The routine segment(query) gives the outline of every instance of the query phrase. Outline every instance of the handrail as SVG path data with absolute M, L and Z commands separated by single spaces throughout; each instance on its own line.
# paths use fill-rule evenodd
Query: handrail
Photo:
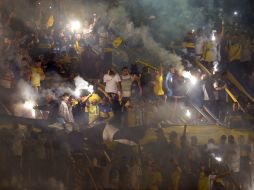
M 227 73 L 227 77 L 231 82 L 232 83 L 244 94 L 253 102 L 254 102 L 254 99 L 247 91 L 243 86 L 235 77 L 232 73 L 228 71 Z
M 158 70 L 158 68 L 149 63 L 146 62 L 140 59 L 136 59 L 135 63 L 140 64 L 141 64 L 150 68 L 154 70 Z
M 225 90 L 226 92 L 233 101 L 233 102 L 238 104 L 240 108 L 243 112 L 246 112 L 237 99 L 233 93 L 227 88 Z M 206 73 L 209 75 L 212 75 L 212 73 L 203 65 L 198 61 L 196 61 L 196 65 L 200 68 Z

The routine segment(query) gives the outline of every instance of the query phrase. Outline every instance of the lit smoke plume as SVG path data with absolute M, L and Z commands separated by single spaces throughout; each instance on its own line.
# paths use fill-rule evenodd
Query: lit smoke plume
M 176 66 L 181 65 L 181 59 L 180 57 L 176 55 L 171 53 L 164 48 L 163 48 L 162 44 L 158 43 L 153 37 L 150 32 L 150 30 L 147 26 L 135 27 L 133 22 L 129 20 L 126 13 L 124 8 L 123 7 L 119 7 L 117 8 L 109 10 L 110 26 L 114 31 L 119 31 L 119 34 L 123 36 L 125 40 L 130 40 L 135 42 L 133 43 L 137 43 L 142 42 L 143 45 L 148 52 L 152 55 L 157 57 L 159 62 L 164 63 L 162 64 L 169 63 Z
M 91 22 L 94 12 L 100 18 L 100 22 L 105 24 L 118 35 L 122 36 L 125 40 L 129 40 L 136 43 L 141 42 L 146 50 L 150 53 L 151 57 L 156 57 L 156 62 L 164 63 L 168 63 L 176 66 L 181 64 L 181 59 L 167 50 L 167 48 L 172 40 L 183 37 L 187 30 L 191 30 L 198 27 L 203 21 L 204 16 L 202 8 L 194 7 L 192 3 L 191 5 L 189 0 L 170 0 L 172 1 L 164 0 L 157 1 L 151 0 L 141 0 L 119 1 L 119 5 L 113 5 L 104 1 L 101 3 L 90 1 L 83 2 L 79 0 L 74 1 L 62 1 L 66 4 L 60 7 L 60 9 L 65 11 L 67 20 L 61 22 L 69 23 L 69 19 L 81 19 L 83 23 L 87 21 Z M 30 21 L 23 13 L 24 9 L 33 14 L 30 4 L 24 2 L 24 5 L 17 6 L 13 9 L 16 9 L 17 17 L 24 23 Z M 42 1 L 40 5 L 36 5 L 38 10 L 42 9 L 45 12 L 51 13 L 54 12 L 48 8 L 53 7 L 52 9 L 56 11 L 59 9 Z M 34 20 L 38 19 L 36 16 Z

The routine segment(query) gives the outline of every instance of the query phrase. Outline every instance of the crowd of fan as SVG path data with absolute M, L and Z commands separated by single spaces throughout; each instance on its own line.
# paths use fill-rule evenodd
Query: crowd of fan
M 91 189 L 161 189 L 187 190 L 196 189 L 201 185 L 205 186 L 199 189 L 208 189 L 208 176 L 212 177 L 212 172 L 219 176 L 225 177 L 222 183 L 215 183 L 215 189 L 223 188 L 224 184 L 229 190 L 234 183 L 241 185 L 252 184 L 253 144 L 252 139 L 248 144 L 240 137 L 238 145 L 232 136 L 228 136 L 228 143 L 226 143 L 226 136 L 221 137 L 221 142 L 217 144 L 211 138 L 206 146 L 199 146 L 196 137 L 192 137 L 189 144 L 185 135 L 178 138 L 177 133 L 170 133 L 169 144 L 162 131 L 158 129 L 158 140 L 154 143 L 144 146 L 139 149 L 118 144 L 114 149 L 96 147 L 92 145 L 86 146 L 85 141 L 79 138 L 79 130 L 74 130 L 67 134 L 63 131 L 37 132 L 31 131 L 21 132 L 19 128 L 15 129 L 1 129 L 1 137 L 1 170 L 3 186 L 14 185 L 13 189 L 28 187 L 32 189 L 51 189 L 43 186 L 36 187 L 32 186 L 42 183 L 52 176 L 53 189 L 76 186 L 87 187 Z M 169 102 L 166 112 L 174 113 L 178 111 L 179 102 L 186 102 L 201 108 L 206 105 L 217 115 L 220 120 L 224 122 L 227 109 L 228 98 L 226 93 L 227 83 L 221 74 L 216 73 L 210 77 L 195 70 L 190 72 L 197 80 L 195 84 L 183 77 L 183 71 L 173 66 L 166 67 L 162 65 L 157 69 L 153 70 L 145 66 L 140 73 L 137 65 L 123 67 L 120 71 L 106 64 L 105 68 L 101 68 L 101 72 L 107 71 L 101 79 L 103 81 L 94 83 L 94 93 L 89 95 L 85 91 L 77 98 L 65 93 L 58 97 L 53 93 L 48 93 L 45 100 L 33 109 L 47 111 L 47 116 L 44 112 L 42 118 L 47 119 L 50 124 L 59 123 L 65 128 L 72 128 L 93 127 L 97 124 L 109 122 L 113 122 L 118 128 L 131 126 L 130 115 L 133 109 L 142 104 L 148 104 Z M 42 93 L 47 88 L 56 89 L 60 88 L 55 76 L 61 76 L 61 82 L 72 83 L 82 67 L 82 42 L 90 42 L 84 46 L 84 52 L 92 50 L 88 45 L 97 46 L 99 51 L 104 48 L 105 42 L 99 45 L 97 32 L 88 33 L 84 36 L 63 30 L 55 30 L 42 28 L 35 31 L 31 30 L 32 25 L 24 26 L 25 31 L 16 31 L 10 30 L 15 23 L 15 14 L 10 14 L 7 20 L 3 22 L 0 30 L 1 68 L 0 80 L 2 95 L 1 100 L 9 102 L 10 92 L 17 89 L 19 80 L 23 80 L 33 88 L 35 92 Z M 225 34 L 215 40 L 211 38 L 205 38 L 202 32 L 198 31 L 196 36 L 190 32 L 184 44 L 188 56 L 198 59 L 211 69 L 213 63 L 219 62 L 223 70 L 229 68 L 230 64 L 235 65 L 243 64 L 249 72 L 243 79 L 253 77 L 250 41 L 244 37 L 241 42 L 236 34 L 229 35 Z M 144 124 L 144 120 L 135 118 L 135 126 Z M 217 163 L 215 157 L 220 157 L 223 162 Z M 237 181 L 239 174 L 244 177 L 242 181 Z M 233 112 L 238 113 L 239 109 L 235 105 Z M 98 20 L 94 19 L 93 24 L 95 29 Z M 154 120 L 152 124 L 158 124 L 159 120 Z M 233 171 L 230 175 L 226 171 Z M 104 56 L 105 62 L 108 56 Z M 220 46 L 220 57 L 218 48 Z
M 218 68 L 222 71 L 226 71 L 230 68 L 236 68 L 240 65 L 243 81 L 248 81 L 250 87 L 252 84 L 252 62 L 251 41 L 244 33 L 240 36 L 235 33 L 228 33 L 224 34 L 224 25 L 222 25 L 222 32 L 218 36 L 214 31 L 211 36 L 205 36 L 201 29 L 196 32 L 190 32 L 183 41 L 183 47 L 184 53 L 183 57 L 187 56 L 187 61 L 193 65 L 189 69 L 197 82 L 192 85 L 190 81 L 183 76 L 183 68 L 179 69 L 172 66 L 161 65 L 158 69 L 152 69 L 148 67 L 144 67 L 140 73 L 137 65 L 126 65 L 125 67 L 112 69 L 112 58 L 106 50 L 104 53 L 104 59 L 100 60 L 103 64 L 99 66 L 99 71 L 95 71 L 99 76 L 105 75 L 101 78 L 101 83 L 100 88 L 95 88 L 101 92 L 100 99 L 103 99 L 103 107 L 97 99 L 88 105 L 86 104 L 87 98 L 84 96 L 77 101 L 70 101 L 64 98 L 69 107 L 78 112 L 74 113 L 80 115 L 80 109 L 86 110 L 86 114 L 91 120 L 87 122 L 92 124 L 91 117 L 99 118 L 100 112 L 107 112 L 103 116 L 108 118 L 112 116 L 111 111 L 118 117 L 125 114 L 129 108 L 147 100 L 156 101 L 164 100 L 173 104 L 169 107 L 174 107 L 173 112 L 177 112 L 179 106 L 179 102 L 187 102 L 187 106 L 192 104 L 201 109 L 205 106 L 223 123 L 225 122 L 225 117 L 228 112 L 237 114 L 241 112 L 235 101 L 233 108 L 229 108 L 229 100 L 226 90 L 228 83 L 223 72 L 216 72 Z M 56 30 L 51 27 L 45 28 L 38 26 L 36 31 L 29 30 L 31 23 L 23 26 L 22 30 L 14 32 L 11 29 L 15 24 L 16 19 L 15 14 L 10 14 L 7 20 L 2 24 L 1 31 L 1 50 L 2 54 L 1 77 L 1 87 L 9 89 L 17 87 L 18 81 L 23 80 L 33 87 L 36 91 L 41 93 L 43 89 L 54 88 L 58 88 L 57 79 L 53 76 L 60 75 L 62 81 L 73 83 L 73 79 L 78 75 L 82 75 L 85 67 L 86 73 L 92 72 L 98 68 L 94 67 L 87 67 L 84 61 L 89 55 L 90 51 L 99 53 L 98 58 L 103 54 L 102 50 L 108 46 L 116 36 L 116 34 L 106 30 L 101 20 L 95 14 L 91 26 L 93 31 L 85 33 L 74 33 L 65 28 L 60 27 Z M 197 70 L 192 59 L 201 61 L 211 72 L 215 71 L 214 75 L 207 75 Z M 62 115 L 67 122 L 73 122 L 71 114 L 64 116 Z M 102 40 L 101 35 L 106 33 L 107 39 Z
M 196 189 L 204 190 L 213 189 L 237 189 L 240 187 L 247 189 L 252 187 L 253 179 L 253 162 L 254 156 L 253 145 L 253 139 L 240 136 L 236 140 L 232 135 L 227 137 L 223 134 L 217 144 L 214 139 L 209 139 L 207 144 L 200 144 L 196 136 L 189 137 L 185 134 L 181 136 L 173 131 L 167 137 L 162 130 L 157 130 L 157 140 L 138 147 L 118 144 L 104 144 L 90 145 L 83 140 L 80 132 L 74 131 L 68 134 L 64 132 L 54 131 L 35 131 L 30 128 L 16 127 L 12 129 L 1 129 L 0 153 L 1 165 L 0 169 L 1 173 L 0 185 L 2 189 L 55 189 L 81 189 L 85 188 L 92 189 L 149 189 L 153 190 L 160 189 L 185 190 Z

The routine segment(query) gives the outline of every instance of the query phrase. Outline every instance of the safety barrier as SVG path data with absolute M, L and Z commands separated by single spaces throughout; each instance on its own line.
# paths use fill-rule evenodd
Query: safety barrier
M 236 78 L 232 73 L 228 71 L 227 74 L 227 78 L 229 79 L 232 84 L 233 84 L 245 95 L 253 102 L 254 102 L 254 97 L 250 94 L 252 93 L 249 93 L 246 89 Z
M 235 95 L 227 88 L 225 89 L 227 93 L 234 103 L 237 103 L 242 111 L 245 112 L 244 108 L 243 107 L 237 99 Z M 198 61 L 196 61 L 196 64 L 201 70 L 209 75 L 212 75 L 212 73 L 203 65 Z
M 254 137 L 254 131 L 246 129 L 231 129 L 214 125 L 210 125 L 206 126 L 187 126 L 186 131 L 186 135 L 189 141 L 192 136 L 196 136 L 198 140 L 198 143 L 202 145 L 207 144 L 209 139 L 214 139 L 215 143 L 218 144 L 221 136 L 223 135 L 230 136 L 228 135 L 232 135 L 235 137 L 236 141 L 241 136 L 242 136 L 247 140 Z M 143 145 L 156 141 L 158 139 L 156 129 L 151 128 L 146 131 L 145 137 L 140 140 L 140 144 Z M 173 125 L 175 126 L 170 126 L 163 128 L 162 129 L 166 138 L 168 138 L 170 133 L 174 130 L 178 135 L 179 137 L 183 134 L 184 130 L 184 126 L 182 125 L 177 125 L 179 126 Z

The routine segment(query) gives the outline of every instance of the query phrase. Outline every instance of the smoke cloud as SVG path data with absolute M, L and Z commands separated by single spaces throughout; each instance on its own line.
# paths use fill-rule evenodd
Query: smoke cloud
M 38 97 L 38 93 L 33 89 L 31 85 L 26 82 L 22 80 L 20 80 L 17 85 L 17 89 L 19 93 L 19 94 L 22 98 L 24 100 L 29 100 L 36 101 L 36 100 Z
M 119 5 L 113 5 L 105 1 L 78 1 L 64 1 L 64 6 L 60 4 L 60 9 L 65 12 L 65 22 L 67 23 L 74 18 L 82 19 L 83 23 L 87 21 L 91 23 L 91 21 L 95 12 L 100 19 L 100 23 L 106 25 L 118 35 L 124 38 L 124 40 L 130 42 L 135 45 L 141 43 L 145 50 L 149 52 L 151 61 L 152 60 L 157 62 L 153 64 L 158 64 L 158 62 L 171 64 L 176 66 L 181 64 L 181 58 L 167 50 L 167 48 L 172 40 L 178 39 L 183 37 L 187 30 L 190 30 L 199 26 L 203 23 L 204 19 L 203 9 L 196 6 L 189 0 L 141 0 L 119 1 Z M 45 13 L 55 12 L 49 9 L 50 4 L 40 0 L 40 5 L 36 4 L 22 3 L 22 5 L 16 6 L 14 8 L 18 19 L 24 23 L 30 21 L 27 15 L 38 15 L 31 18 L 35 21 Z M 33 6 L 37 7 L 36 10 L 43 10 L 37 14 L 30 8 Z M 52 4 L 53 10 L 57 11 L 56 5 Z M 22 14 L 25 12 L 29 12 L 31 14 Z M 140 54 L 138 58 L 143 58 Z

